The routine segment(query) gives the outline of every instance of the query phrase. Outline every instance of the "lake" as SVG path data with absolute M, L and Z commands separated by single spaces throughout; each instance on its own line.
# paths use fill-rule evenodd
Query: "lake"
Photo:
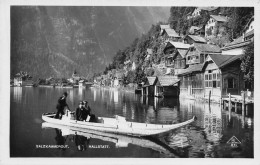
M 237 115 L 234 111 L 229 115 L 228 111 L 223 109 L 221 105 L 185 99 L 147 97 L 132 93 L 104 88 L 88 88 L 84 89 L 80 88 L 69 89 L 40 87 L 35 88 L 27 87 L 12 87 L 10 93 L 11 100 L 10 105 L 10 156 L 14 157 L 108 157 L 159 158 L 174 157 L 181 158 L 254 158 L 254 128 L 253 107 L 249 108 L 249 112 L 248 116 L 242 117 L 240 108 Z M 191 124 L 181 128 L 162 134 L 151 137 L 143 138 L 136 138 L 132 137 L 98 133 L 92 132 L 88 130 L 79 130 L 75 128 L 69 128 L 57 125 L 51 125 L 44 123 L 41 117 L 42 113 L 51 112 L 56 112 L 56 108 L 57 101 L 64 91 L 68 92 L 67 102 L 72 110 L 75 110 L 78 105 L 79 101 L 86 100 L 88 101 L 93 113 L 97 116 L 112 117 L 115 115 L 125 116 L 128 121 L 132 121 L 144 123 L 169 124 L 182 122 L 191 118 L 195 115 L 198 119 Z M 237 142 L 235 146 L 228 142 L 233 140 Z

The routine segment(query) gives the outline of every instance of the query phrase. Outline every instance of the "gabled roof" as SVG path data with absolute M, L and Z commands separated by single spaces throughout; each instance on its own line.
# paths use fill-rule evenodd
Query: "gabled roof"
M 170 41 L 166 44 L 168 45 L 168 43 L 172 45 L 177 49 L 188 49 L 190 46 L 191 45 L 180 42 L 176 42 Z
M 185 58 L 186 56 L 186 52 L 187 54 L 188 49 L 184 50 L 186 49 L 177 49 L 177 50 L 182 57 Z
M 175 47 L 182 57 L 185 57 L 185 55 L 190 46 L 191 45 L 180 42 L 177 42 L 169 41 L 166 45 L 163 51 L 164 53 L 166 49 L 173 46 L 174 47 Z
M 161 30 L 162 29 L 166 29 L 171 27 L 170 26 L 169 23 L 168 25 L 160 25 Z
M 209 56 L 216 65 L 220 68 L 221 68 L 229 64 L 234 61 L 239 60 L 241 59 L 242 55 L 209 55 Z
M 179 82 L 181 80 L 179 79 L 178 79 L 174 76 L 160 76 L 158 77 L 158 81 L 161 87 L 162 86 L 171 86 Z
M 224 16 L 218 15 L 210 15 L 210 17 L 219 22 L 228 22 L 228 18 Z
M 168 28 L 163 30 L 167 33 L 168 36 L 173 37 L 180 38 L 180 37 L 176 32 L 174 29 L 170 29 Z
M 202 43 L 206 43 L 207 42 L 203 37 L 195 35 L 188 35 L 184 38 L 189 37 L 193 40 L 193 41 Z
M 207 53 L 221 53 L 221 50 L 219 46 L 210 44 L 196 43 L 193 44 L 195 48 L 202 52 Z
M 188 74 L 194 72 L 202 71 L 204 64 L 196 64 L 192 65 L 189 65 L 189 67 L 185 69 L 180 70 L 178 74 L 179 75 L 183 75 Z
M 236 39 L 232 42 L 227 44 L 228 45 L 224 45 L 226 46 L 220 49 L 222 50 L 228 50 L 236 48 L 243 47 L 247 46 L 251 41 L 251 40 L 244 41 L 243 36 L 240 36 L 240 37 Z
M 149 77 L 147 77 L 147 80 L 145 84 L 148 85 L 154 85 L 155 83 L 155 81 L 157 77 L 153 76 Z

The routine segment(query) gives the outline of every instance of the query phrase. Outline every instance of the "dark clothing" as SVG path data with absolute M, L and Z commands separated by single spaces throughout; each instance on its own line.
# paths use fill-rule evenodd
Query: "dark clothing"
M 55 118 L 60 118 L 61 120 L 61 116 L 64 115 L 64 109 L 67 105 L 68 106 L 66 102 L 66 98 L 61 97 L 58 99 L 58 103 L 56 107 L 57 111 Z
M 89 115 L 86 109 L 82 107 L 83 108 L 79 108 L 79 106 L 76 110 L 76 120 L 82 121 L 86 120 L 87 116 Z

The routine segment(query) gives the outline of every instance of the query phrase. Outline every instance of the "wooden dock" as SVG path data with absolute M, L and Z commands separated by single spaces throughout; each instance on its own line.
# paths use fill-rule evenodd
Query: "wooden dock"
M 246 92 L 242 92 L 242 94 L 240 95 L 232 95 L 229 93 L 230 94 L 226 97 L 223 97 L 221 101 L 222 105 L 223 105 L 223 109 L 229 108 L 228 109 L 229 113 L 231 113 L 232 108 L 234 108 L 236 113 L 238 113 L 238 107 L 241 106 L 242 114 L 242 116 L 248 115 L 248 106 L 254 104 L 254 100 L 252 98 L 246 97 Z

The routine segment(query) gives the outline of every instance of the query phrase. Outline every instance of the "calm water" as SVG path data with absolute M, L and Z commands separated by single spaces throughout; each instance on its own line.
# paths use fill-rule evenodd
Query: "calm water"
M 251 158 L 254 156 L 253 149 L 253 119 L 251 110 L 248 116 L 244 117 L 233 112 L 230 116 L 226 110 L 222 110 L 221 106 L 216 104 L 209 104 L 191 100 L 163 99 L 143 97 L 135 94 L 106 89 L 66 89 L 44 88 L 15 87 L 11 88 L 10 133 L 10 156 L 13 157 L 155 157 L 191 157 L 199 158 L 206 157 Z M 55 108 L 58 97 L 61 96 L 64 91 L 68 92 L 67 102 L 72 109 L 76 108 L 80 100 L 87 100 L 96 116 L 112 117 L 117 114 L 126 117 L 127 120 L 145 123 L 178 123 L 190 119 L 193 115 L 197 116 L 198 120 L 190 125 L 158 136 L 143 139 L 130 137 L 96 133 L 47 124 L 42 121 L 41 117 L 42 113 L 56 111 Z M 234 136 L 242 143 L 237 148 L 233 148 L 227 141 Z M 42 148 L 44 145 L 53 146 L 60 144 L 66 148 Z

